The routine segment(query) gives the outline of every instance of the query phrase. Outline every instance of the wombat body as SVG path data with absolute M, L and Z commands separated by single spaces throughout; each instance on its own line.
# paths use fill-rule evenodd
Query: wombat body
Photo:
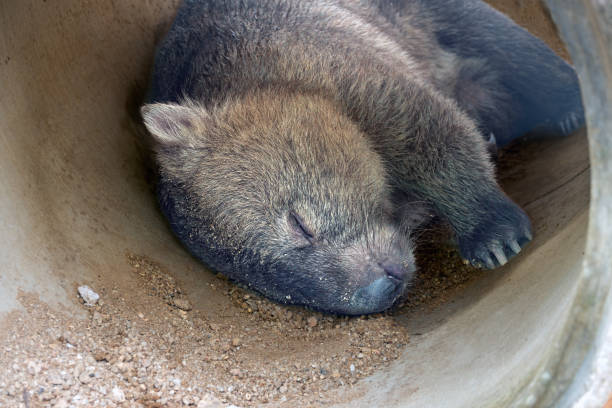
M 584 119 L 577 80 L 572 68 L 551 52 L 544 44 L 480 1 L 404 0 L 186 0 L 179 10 L 176 20 L 157 52 L 148 100 L 141 113 L 155 142 L 159 173 L 158 193 L 161 207 L 176 234 L 193 254 L 215 269 L 279 302 L 307 305 L 320 310 L 351 315 L 383 311 L 403 295 L 415 269 L 411 233 L 430 210 L 448 221 L 454 230 L 462 256 L 474 264 L 491 268 L 504 264 L 532 238 L 528 216 L 502 192 L 496 182 L 487 144 L 495 141 L 501 146 L 532 129 L 562 135 L 582 126 Z

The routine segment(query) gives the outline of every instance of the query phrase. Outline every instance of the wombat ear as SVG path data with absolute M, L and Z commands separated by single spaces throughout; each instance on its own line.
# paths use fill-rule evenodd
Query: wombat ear
M 182 145 L 193 146 L 197 140 L 197 130 L 202 128 L 208 117 L 207 113 L 202 109 L 195 106 L 188 105 L 156 103 L 145 105 L 141 108 L 141 113 L 144 123 L 148 130 L 158 143 L 165 145 Z

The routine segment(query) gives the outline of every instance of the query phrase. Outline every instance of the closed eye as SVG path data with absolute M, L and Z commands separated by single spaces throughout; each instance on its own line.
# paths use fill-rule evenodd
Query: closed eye
M 295 232 L 299 234 L 307 240 L 311 244 L 315 241 L 315 236 L 313 232 L 306 225 L 303 220 L 298 214 L 293 211 L 291 211 L 288 218 L 289 224 Z

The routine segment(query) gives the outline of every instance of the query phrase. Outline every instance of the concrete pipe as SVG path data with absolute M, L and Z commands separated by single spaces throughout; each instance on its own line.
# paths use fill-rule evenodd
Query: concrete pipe
M 201 396 L 177 398 L 181 381 L 147 377 L 149 366 L 130 372 L 133 363 L 142 361 L 149 343 L 143 340 L 134 349 L 125 340 L 140 319 L 150 326 L 164 327 L 140 300 L 149 287 L 132 269 L 161 264 L 181 287 L 202 321 L 217 315 L 232 320 L 234 305 L 227 295 L 213 289 L 219 280 L 187 254 L 171 234 L 159 212 L 147 180 L 145 147 L 141 141 L 137 110 L 144 91 L 156 41 L 170 22 L 178 3 L 155 0 L 95 1 L 7 0 L 0 5 L 0 406 L 86 406 L 122 404 L 126 406 L 219 406 L 230 385 L 202 384 Z M 331 407 L 603 407 L 612 392 L 612 307 L 610 262 L 612 225 L 612 111 L 612 6 L 603 0 L 547 0 L 582 81 L 589 130 L 563 139 L 526 145 L 512 169 L 502 175 L 506 190 L 531 214 L 536 237 L 519 258 L 454 292 L 451 301 L 393 318 L 410 332 L 410 338 L 395 360 L 358 381 L 319 392 Z M 115 303 L 134 316 L 122 320 L 122 329 L 113 328 L 119 357 L 99 355 L 90 321 L 115 318 L 87 308 L 75 294 L 82 283 L 100 293 L 102 302 Z M 541 3 L 503 0 L 492 2 L 563 52 Z M 223 364 L 212 357 L 179 362 L 170 368 L 176 377 L 202 364 Z M 302 393 L 280 392 L 269 405 L 298 406 Z M 95 385 L 104 364 L 112 367 L 108 384 Z M 256 383 L 243 404 L 255 407 Z M 180 343 L 184 354 L 191 343 L 174 339 L 169 347 Z M 178 323 L 191 319 L 184 310 L 176 313 Z M 133 383 L 137 392 L 125 391 L 122 384 Z M 206 349 L 206 344 L 193 341 L 193 348 Z M 326 345 L 311 345 L 314 352 Z M 176 320 L 168 319 L 168 332 Z M 302 352 L 288 347 L 287 354 Z M 166 391 L 168 398 L 154 400 Z M 241 378 L 235 371 L 227 378 Z

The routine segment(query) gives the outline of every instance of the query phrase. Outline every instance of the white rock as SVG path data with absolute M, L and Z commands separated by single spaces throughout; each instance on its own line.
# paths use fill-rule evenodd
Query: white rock
M 125 395 L 122 389 L 118 387 L 114 387 L 111 391 L 111 397 L 113 401 L 118 402 L 124 402 L 125 400 Z
M 55 385 L 61 385 L 65 382 L 64 381 L 62 377 L 59 373 L 55 371 L 50 371 L 47 376 L 47 380 L 50 384 Z
M 200 400 L 197 405 L 197 408 L 223 408 L 223 404 L 218 400 L 216 398 L 209 394 L 205 394 Z
M 28 373 L 32 375 L 36 375 L 40 373 L 41 371 L 41 364 L 35 361 L 28 361 L 27 365 L 27 369 Z
M 72 403 L 78 405 L 85 406 L 89 405 L 89 402 L 87 398 L 79 394 L 78 394 L 74 396 L 71 401 Z
M 99 299 L 99 295 L 86 285 L 83 285 L 78 287 L 78 292 L 81 297 L 84 301 L 86 306 L 93 306 L 97 303 Z
M 58 399 L 54 406 L 56 408 L 68 408 L 68 402 L 64 399 Z
M 83 384 L 87 384 L 91 382 L 92 380 L 92 378 L 89 373 L 90 372 L 84 371 L 78 375 L 78 377 L 79 381 Z

